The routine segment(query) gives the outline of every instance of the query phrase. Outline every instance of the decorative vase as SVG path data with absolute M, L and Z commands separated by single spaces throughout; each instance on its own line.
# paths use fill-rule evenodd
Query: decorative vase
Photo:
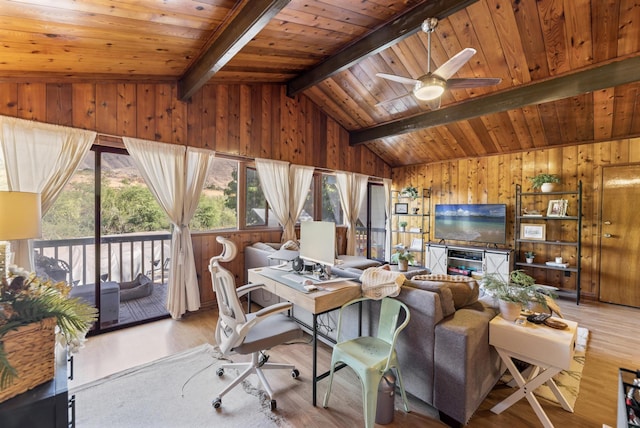
M 551 192 L 553 191 L 555 187 L 555 183 L 543 183 L 540 188 L 542 192 Z
M 521 309 L 521 305 L 518 303 L 511 302 L 499 299 L 499 304 L 500 314 L 506 321 L 515 321 L 520 315 Z
M 530 264 L 533 263 L 534 259 L 535 258 L 526 258 L 526 263 Z
M 405 260 L 402 259 L 398 260 L 398 271 L 402 272 L 406 272 L 408 269 L 408 260 Z

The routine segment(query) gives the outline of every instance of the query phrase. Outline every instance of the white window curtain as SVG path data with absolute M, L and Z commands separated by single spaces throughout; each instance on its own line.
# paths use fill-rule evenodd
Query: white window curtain
M 366 195 L 368 179 L 368 176 L 360 174 L 345 172 L 336 172 L 336 184 L 345 218 L 344 220 L 347 226 L 347 244 L 346 255 L 355 255 L 356 249 L 356 224 L 359 214 L 361 205 Z
M 89 150 L 96 137 L 96 132 L 49 124 L 4 116 L 0 116 L 0 144 L 7 174 L 8 190 L 40 193 L 43 217 L 53 204 L 61 191 L 73 174 L 81 161 Z M 12 247 L 15 254 L 14 264 L 33 271 L 33 254 L 29 240 L 15 241 Z
M 313 177 L 314 168 L 309 166 L 291 165 L 290 168 L 290 185 L 291 189 L 290 196 L 290 220 L 291 227 L 287 234 L 286 239 L 283 235 L 283 243 L 290 239 L 295 240 L 296 236 L 294 227 L 303 209 L 306 198 L 310 188 Z
M 385 212 L 386 216 L 385 237 L 385 260 L 390 262 L 391 252 L 391 190 L 392 180 L 384 178 L 383 182 L 385 198 Z
M 257 158 L 255 161 L 257 171 L 262 189 L 271 211 L 283 228 L 282 242 L 286 242 L 287 240 L 295 238 L 295 222 L 292 223 L 289 215 L 290 209 L 289 164 L 288 162 L 264 159 Z M 293 231 L 293 238 L 291 237 Z
M 179 319 L 187 311 L 197 311 L 200 307 L 200 298 L 190 231 L 188 225 L 195 212 L 209 165 L 215 154 L 210 151 L 138 139 L 123 137 L 124 144 L 137 166 L 150 190 L 169 217 L 172 224 L 171 267 L 169 273 L 167 308 L 173 319 Z

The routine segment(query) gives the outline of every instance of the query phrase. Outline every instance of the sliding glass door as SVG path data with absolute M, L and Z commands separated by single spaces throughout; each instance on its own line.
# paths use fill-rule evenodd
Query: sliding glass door
M 96 148 L 88 154 L 43 220 L 43 239 L 36 243 L 36 269 L 56 279 L 65 280 L 73 285 L 71 296 L 85 299 L 100 309 L 100 321 L 94 331 L 99 332 L 168 316 L 165 306 L 170 265 L 170 230 L 167 217 L 149 190 L 132 160 L 124 150 Z

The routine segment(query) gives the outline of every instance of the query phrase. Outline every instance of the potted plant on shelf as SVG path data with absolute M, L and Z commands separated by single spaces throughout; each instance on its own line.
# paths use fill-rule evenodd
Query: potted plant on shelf
M 409 197 L 413 200 L 415 200 L 419 196 L 417 188 L 411 185 L 405 187 L 400 191 L 400 195 L 403 197 Z
M 560 178 L 555 174 L 542 173 L 533 177 L 529 177 L 530 182 L 531 180 L 533 190 L 539 189 L 543 192 L 550 192 L 554 190 L 555 184 L 560 182 Z
M 526 251 L 525 254 L 526 263 L 533 263 L 535 255 L 535 252 L 531 251 Z
M 400 222 L 399 223 L 399 230 L 401 231 L 405 231 L 408 224 L 406 221 L 402 221 Z
M 514 321 L 518 318 L 523 307 L 526 308 L 531 305 L 539 305 L 546 310 L 548 306 L 547 298 L 555 298 L 555 296 L 549 291 L 536 285 L 533 278 L 521 270 L 515 270 L 510 273 L 508 282 L 504 280 L 497 274 L 488 274 L 483 278 L 482 283 L 484 290 L 498 300 L 501 316 L 507 320 Z
M 391 255 L 391 263 L 398 263 L 398 271 L 402 272 L 406 272 L 408 269 L 408 265 L 413 263 L 415 258 L 412 252 L 408 251 L 404 248 Z

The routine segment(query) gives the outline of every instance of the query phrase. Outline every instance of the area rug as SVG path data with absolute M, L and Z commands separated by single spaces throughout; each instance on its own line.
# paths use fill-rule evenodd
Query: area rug
M 580 383 L 586 358 L 586 351 L 589 333 L 586 328 L 578 327 L 574 355 L 573 359 L 568 370 L 564 370 L 553 377 L 554 381 L 565 398 L 573 409 L 578 396 Z M 534 391 L 535 395 L 553 402 L 558 403 L 558 401 L 549 387 L 545 383 Z M 513 378 L 508 373 L 503 376 L 501 380 L 508 384 Z
M 70 393 L 75 394 L 76 426 L 80 428 L 105 427 L 113 428 L 136 427 L 170 428 L 225 427 L 285 427 L 290 426 L 276 413 L 270 411 L 268 395 L 257 389 L 246 380 L 223 397 L 223 406 L 216 410 L 211 404 L 217 393 L 237 374 L 237 370 L 228 371 L 222 381 L 216 374 L 216 367 L 229 360 L 225 358 L 208 343 L 187 351 L 161 359 L 73 388 Z

